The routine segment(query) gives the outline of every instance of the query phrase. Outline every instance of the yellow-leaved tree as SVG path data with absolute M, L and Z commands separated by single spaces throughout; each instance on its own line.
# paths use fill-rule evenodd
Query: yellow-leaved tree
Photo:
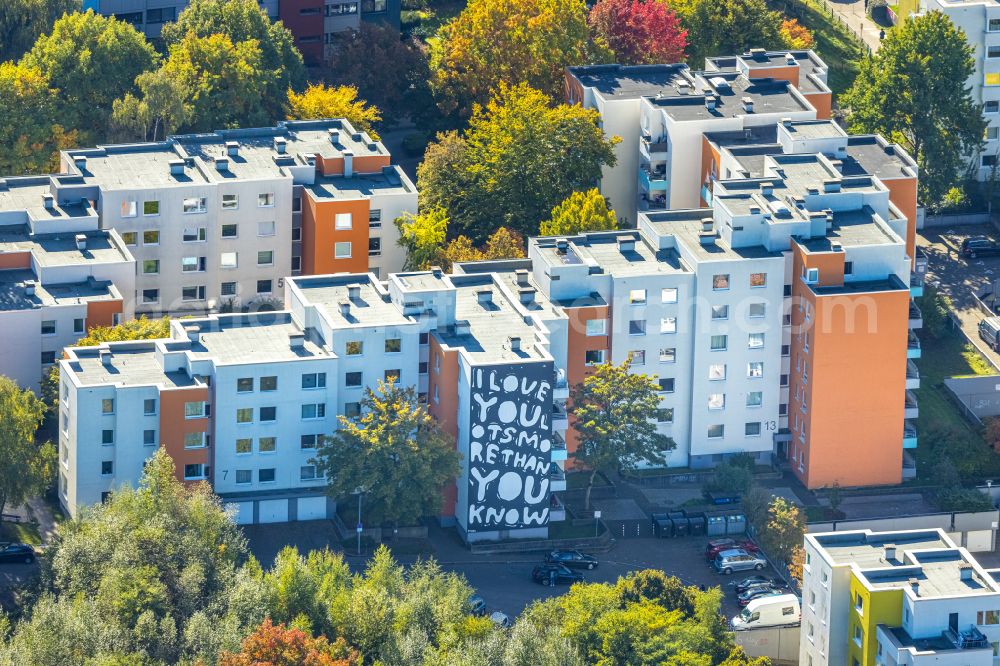
M 345 118 L 358 130 L 367 132 L 373 139 L 378 140 L 378 135 L 372 127 L 381 120 L 381 112 L 376 108 L 357 98 L 357 88 L 350 86 L 329 87 L 322 84 L 310 84 L 304 92 L 298 94 L 289 88 L 288 95 L 288 120 Z
M 598 189 L 594 188 L 584 192 L 575 192 L 562 202 L 553 208 L 550 219 L 542 222 L 540 226 L 540 234 L 544 236 L 565 235 L 573 235 L 589 231 L 613 230 L 618 228 L 617 217 L 614 211 L 609 208 L 607 200 L 600 193 Z

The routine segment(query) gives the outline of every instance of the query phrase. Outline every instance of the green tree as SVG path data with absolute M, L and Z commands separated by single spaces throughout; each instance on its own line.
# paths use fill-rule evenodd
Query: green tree
M 254 104 L 261 107 L 264 120 L 253 122 L 270 123 L 284 118 L 286 94 L 289 89 L 300 90 L 306 83 L 306 72 L 301 55 L 294 45 L 294 39 L 290 31 L 280 22 L 272 22 L 256 0 L 191 0 L 187 8 L 179 14 L 176 22 L 164 24 L 161 37 L 169 51 L 187 41 L 190 33 L 201 38 L 210 38 L 217 35 L 223 35 L 240 50 L 252 42 L 259 52 L 259 61 L 255 68 L 260 70 L 260 81 L 255 83 L 253 93 L 261 96 Z M 258 79 L 257 71 L 252 71 L 251 78 Z M 220 129 L 222 125 L 210 129 Z
M 0 62 L 13 61 L 18 59 L 31 48 L 37 39 L 51 29 L 55 21 L 64 14 L 81 11 L 81 0 L 5 0 L 0 17 Z
M 674 448 L 675 444 L 671 438 L 658 432 L 656 424 L 660 403 L 658 383 L 651 376 L 631 372 L 631 359 L 618 365 L 607 363 L 596 366 L 595 371 L 572 389 L 571 404 L 574 417 L 572 425 L 579 438 L 575 459 L 591 470 L 585 500 L 585 507 L 589 512 L 591 491 L 597 472 L 609 473 L 619 470 L 633 470 L 641 463 L 665 464 L 665 452 Z
M 688 61 L 695 70 L 703 68 L 705 58 L 725 54 L 738 54 L 757 47 L 774 49 L 785 47 L 785 40 L 781 33 L 783 16 L 778 12 L 770 10 L 765 0 L 687 0 L 677 5 L 683 24 L 687 29 Z
M 852 87 L 841 96 L 840 105 L 850 109 L 849 128 L 855 132 L 877 132 L 900 144 L 916 158 L 920 169 L 919 191 L 922 201 L 931 206 L 937 206 L 948 190 L 959 182 L 968 158 L 975 155 L 981 146 L 985 127 L 981 108 L 973 100 L 966 82 L 975 70 L 972 46 L 967 43 L 966 36 L 942 12 L 932 11 L 919 16 L 907 18 L 888 33 L 879 50 L 861 63 L 858 75 Z
M 805 530 L 805 519 L 798 507 L 782 497 L 775 497 L 769 506 L 768 519 L 765 529 L 760 533 L 760 540 L 766 551 L 773 557 L 785 562 L 790 562 L 795 549 L 802 546 Z
M 934 339 L 939 339 L 948 333 L 949 315 L 952 305 L 951 298 L 945 294 L 935 285 L 926 284 L 922 295 L 915 300 L 921 312 L 922 318 L 921 334 L 926 335 Z
M 614 166 L 613 148 L 618 138 L 606 139 L 597 124 L 598 112 L 575 105 L 552 105 L 548 96 L 525 85 L 510 87 L 502 84 L 487 106 L 477 108 L 464 135 L 438 135 L 438 145 L 429 146 L 425 160 L 418 169 L 422 206 L 443 208 L 450 215 L 452 235 L 465 234 L 475 243 L 481 242 L 498 226 L 504 226 L 523 235 L 532 235 L 555 206 L 577 190 L 592 186 L 600 177 L 602 166 Z
M 135 81 L 142 97 L 129 93 L 113 103 L 112 116 L 112 127 L 117 139 L 128 141 L 155 141 L 164 139 L 192 120 L 194 111 L 191 101 L 191 92 L 184 79 L 172 77 L 166 67 L 139 74 Z
M 11 174 L 50 172 L 58 170 L 59 150 L 72 147 L 77 141 L 76 131 L 66 131 L 60 115 L 61 104 L 58 92 L 50 87 L 47 77 L 36 68 L 10 62 L 0 62 L 0 173 Z
M 745 466 L 737 462 L 727 461 L 717 466 L 714 470 L 713 478 L 705 487 L 706 492 L 725 492 L 743 495 L 749 490 L 753 482 L 753 472 Z
M 741 505 L 745 515 L 749 524 L 754 526 L 758 530 L 765 529 L 768 516 L 769 507 L 773 496 L 771 492 L 761 486 L 754 483 L 750 487 L 741 497 Z
M 7 505 L 18 506 L 34 495 L 44 491 L 53 479 L 56 472 L 57 456 L 54 446 L 50 443 L 40 445 L 35 442 L 35 434 L 44 417 L 46 411 L 45 404 L 30 390 L 21 390 L 13 380 L 0 375 L 0 515 Z
M 693 617 L 695 609 L 696 588 L 686 587 L 676 576 L 667 576 L 662 570 L 642 570 L 618 579 L 616 586 L 622 607 L 645 599 L 656 603 L 669 611 L 680 611 L 683 617 Z
M 452 440 L 418 402 L 415 389 L 399 387 L 391 380 L 386 383 L 380 381 L 376 391 L 367 388 L 361 404 L 361 416 L 357 418 L 339 416 L 340 428 L 326 439 L 318 451 L 316 461 L 328 478 L 328 493 L 335 498 L 346 498 L 359 488 L 365 492 L 364 501 L 370 515 L 393 524 L 411 524 L 424 516 L 436 513 L 441 507 L 443 487 L 459 474 L 459 457 Z
M 430 45 L 431 88 L 443 112 L 469 117 L 475 104 L 486 104 L 494 92 L 504 84 L 513 87 L 523 83 L 554 97 L 562 95 L 564 67 L 583 64 L 594 58 L 609 61 L 611 52 L 605 47 L 590 51 L 590 33 L 587 23 L 587 8 L 584 0 L 471 0 L 459 15 L 441 27 Z
M 377 108 L 370 106 L 363 100 L 358 99 L 358 89 L 353 86 L 330 87 L 320 84 L 311 84 L 303 93 L 299 94 L 290 89 L 288 93 L 288 120 L 307 119 L 346 118 L 356 130 L 369 132 L 374 140 L 379 140 L 379 136 L 372 127 L 381 120 L 381 112 Z
M 525 257 L 523 236 L 505 227 L 500 227 L 487 239 L 486 243 L 481 249 L 474 246 L 472 242 L 468 237 L 461 235 L 454 239 L 444 248 L 443 257 L 443 266 L 450 271 L 454 263 L 493 260 L 517 259 Z
M 129 92 L 134 92 L 137 75 L 155 68 L 159 58 L 153 46 L 148 43 L 143 34 L 127 23 L 102 16 L 89 10 L 85 13 L 68 14 L 57 20 L 49 34 L 41 36 L 22 60 L 22 64 L 37 70 L 47 78 L 50 86 L 59 90 L 60 114 L 63 126 L 79 130 L 81 143 L 90 144 L 105 140 L 114 101 Z
M 427 270 L 430 266 L 440 264 L 449 221 L 446 212 L 440 208 L 433 208 L 416 215 L 406 212 L 394 221 L 399 233 L 398 244 L 406 250 L 406 260 L 404 266 L 405 271 Z
M 584 192 L 575 192 L 562 202 L 553 208 L 549 219 L 541 223 L 539 233 L 544 236 L 568 236 L 590 231 L 614 230 L 618 228 L 617 216 L 596 187 Z

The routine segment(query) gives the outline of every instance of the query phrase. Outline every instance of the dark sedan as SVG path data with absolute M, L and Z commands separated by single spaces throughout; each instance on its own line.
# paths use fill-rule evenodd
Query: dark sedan
M 736 593 L 742 593 L 749 589 L 762 586 L 767 586 L 772 584 L 771 578 L 761 575 L 753 575 L 732 584 L 734 587 Z
M 0 544 L 0 562 L 7 562 L 30 563 L 34 562 L 36 557 L 34 550 L 31 546 L 21 543 L 8 543 L 4 544 Z
M 762 586 L 760 587 L 752 588 L 740 594 L 737 599 L 737 602 L 740 607 L 745 607 L 753 600 L 759 598 L 784 594 L 782 591 L 770 586 Z
M 555 550 L 545 554 L 545 563 L 561 564 L 571 568 L 582 568 L 592 570 L 598 566 L 598 560 L 594 557 L 575 550 Z
M 547 586 L 553 586 L 560 583 L 565 583 L 572 584 L 578 582 L 582 582 L 584 579 L 582 574 L 571 570 L 565 566 L 560 564 L 543 564 L 535 567 L 532 572 L 532 579 L 537 583 Z
M 981 236 L 974 236 L 963 240 L 960 252 L 962 256 L 973 259 L 979 256 L 993 256 L 1000 255 L 1000 245 L 985 237 Z
M 744 539 L 737 540 L 731 539 L 718 539 L 709 542 L 706 548 L 705 555 L 707 561 L 711 562 L 715 560 L 721 551 L 733 549 L 741 549 L 751 553 L 755 553 L 759 552 L 759 547 L 751 541 Z

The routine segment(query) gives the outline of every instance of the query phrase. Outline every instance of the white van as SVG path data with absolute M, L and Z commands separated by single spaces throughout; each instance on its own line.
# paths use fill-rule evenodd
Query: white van
M 740 630 L 796 624 L 800 622 L 801 612 L 799 599 L 794 593 L 774 596 L 762 597 L 751 601 L 740 614 L 732 618 L 731 625 L 734 630 Z

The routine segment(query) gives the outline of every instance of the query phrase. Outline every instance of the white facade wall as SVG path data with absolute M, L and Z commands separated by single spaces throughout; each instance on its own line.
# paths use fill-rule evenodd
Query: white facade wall
M 370 238 L 379 238 L 381 242 L 380 254 L 376 256 L 369 254 L 369 269 L 384 281 L 389 274 L 402 271 L 406 257 L 405 249 L 398 244 L 399 232 L 393 221 L 405 212 L 417 214 L 417 189 L 409 183 L 409 193 L 378 194 L 371 196 L 370 209 L 381 211 L 381 225 L 369 230 Z M 399 174 L 406 178 L 400 169 Z
M 38 334 L 41 325 L 43 309 L 32 309 L 30 310 L 12 310 L 0 312 L 0 332 L 22 332 L 18 334 L 8 334 L 3 336 L 3 343 L 0 347 L 0 374 L 9 377 L 22 387 L 38 390 L 42 373 L 41 354 L 44 343 L 50 343 Z
M 640 98 L 607 100 L 596 93 L 594 101 L 601 116 L 601 125 L 607 138 L 620 137 L 621 141 L 613 148 L 617 164 L 613 167 L 603 167 L 600 186 L 602 194 L 608 198 L 620 221 L 627 221 L 620 227 L 634 227 L 636 223 L 637 209 L 637 175 L 639 166 L 640 110 Z

